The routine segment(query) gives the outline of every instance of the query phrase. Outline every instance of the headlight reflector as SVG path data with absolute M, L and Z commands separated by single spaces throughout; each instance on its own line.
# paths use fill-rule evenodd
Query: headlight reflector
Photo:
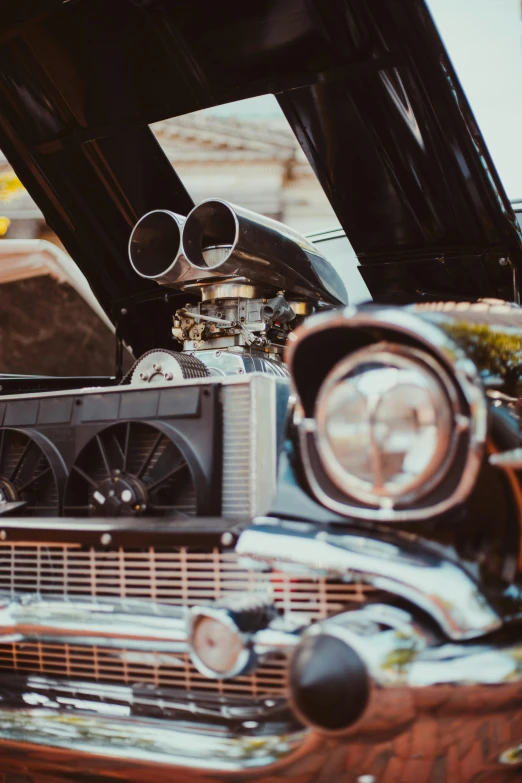
M 382 344 L 357 351 L 335 366 L 323 383 L 316 402 L 317 446 L 325 471 L 332 482 L 358 502 L 386 507 L 397 502 L 411 502 L 428 492 L 443 475 L 452 455 L 454 429 L 451 385 L 438 365 L 436 372 L 429 356 L 412 349 L 395 350 Z

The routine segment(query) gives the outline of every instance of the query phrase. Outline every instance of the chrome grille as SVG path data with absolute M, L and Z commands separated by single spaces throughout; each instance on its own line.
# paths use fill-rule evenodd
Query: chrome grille
M 283 572 L 262 572 L 245 567 L 234 553 L 224 553 L 217 549 L 206 551 L 185 547 L 101 550 L 68 543 L 47 545 L 38 543 L 0 543 L 0 592 L 14 596 L 25 593 L 69 597 L 81 596 L 129 599 L 147 599 L 166 604 L 189 607 L 198 604 L 209 604 L 229 594 L 248 591 L 271 592 L 277 607 L 286 612 L 305 614 L 311 620 L 319 620 L 343 610 L 347 605 L 362 603 L 373 588 L 359 583 L 347 583 L 322 577 L 314 578 Z
M 0 643 L 0 670 L 28 674 L 38 673 L 50 677 L 61 677 L 131 686 L 148 685 L 152 684 L 158 688 L 175 688 L 191 693 L 205 692 L 223 696 L 284 697 L 286 688 L 286 658 L 282 656 L 258 667 L 253 673 L 226 681 L 211 680 L 199 673 L 186 654 L 145 653 L 129 650 L 65 644 L 38 643 Z
M 266 572 L 251 568 L 234 553 L 225 553 L 216 548 L 206 551 L 188 547 L 115 548 L 110 550 L 67 543 L 0 542 L 0 593 L 14 598 L 24 594 L 61 597 L 66 601 L 77 597 L 150 600 L 158 603 L 187 607 L 211 603 L 230 594 L 249 592 L 271 593 L 276 606 L 284 613 L 299 614 L 308 621 L 317 621 L 364 602 L 373 588 L 365 585 L 278 571 Z M 108 648 L 77 644 L 41 642 L 0 643 L 0 672 L 37 673 L 50 676 L 129 685 L 145 684 L 219 696 L 251 698 L 271 696 L 281 698 L 285 695 L 287 662 L 284 656 L 271 659 L 247 676 L 221 681 L 208 679 L 196 670 L 187 655 Z

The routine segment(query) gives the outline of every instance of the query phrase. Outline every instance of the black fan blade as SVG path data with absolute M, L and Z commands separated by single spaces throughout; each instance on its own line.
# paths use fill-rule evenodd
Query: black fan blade
M 72 470 L 79 474 L 86 482 L 96 489 L 98 489 L 98 485 L 96 481 L 78 466 L 73 464 Z
M 123 453 L 123 465 L 122 469 L 124 473 L 127 469 L 129 453 L 130 437 L 130 422 L 127 422 L 125 432 L 124 446 Z
M 17 501 L 13 502 L 8 502 L 0 504 L 0 516 L 13 514 L 19 511 L 27 506 L 26 501 Z
M 173 477 L 179 473 L 183 470 L 189 468 L 186 462 L 182 461 L 182 462 L 155 481 L 151 484 L 148 484 L 148 491 L 151 492 L 160 487 Z
M 33 476 L 23 484 L 18 487 L 18 491 L 22 492 L 32 485 L 51 472 L 53 471 L 50 465 L 43 470 L 37 474 Z
M 145 473 L 143 477 L 146 481 L 149 488 L 158 485 L 158 481 L 162 483 L 165 479 L 172 471 L 185 464 L 183 457 L 175 445 L 165 437 L 163 443 L 159 445 L 156 453 L 160 452 L 155 463 L 148 473 Z
M 42 458 L 42 453 L 38 446 L 31 440 L 28 441 L 11 475 L 10 479 L 14 481 L 20 490 L 20 485 L 25 485 L 27 481 L 33 478 Z
M 113 448 L 114 452 L 118 455 L 119 464 L 121 465 L 121 469 L 123 470 L 125 465 L 125 454 L 120 442 L 116 434 L 112 433 L 111 441 Z
M 160 443 L 163 437 L 163 433 L 159 432 L 154 442 L 145 458 L 137 472 L 136 476 L 139 478 L 143 477 L 151 462 L 156 453 Z
M 99 449 L 107 476 L 111 476 L 111 468 L 108 456 L 104 445 L 102 439 L 98 434 L 95 438 Z

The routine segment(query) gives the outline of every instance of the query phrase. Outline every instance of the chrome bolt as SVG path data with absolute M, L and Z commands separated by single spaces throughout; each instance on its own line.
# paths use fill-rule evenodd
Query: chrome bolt
M 124 489 L 121 494 L 121 500 L 125 503 L 129 503 L 132 499 L 132 492 L 128 489 Z
M 103 533 L 100 539 L 102 545 L 106 546 L 110 544 L 112 540 L 111 534 L 107 533 Z
M 232 534 L 229 532 L 224 532 L 221 537 L 221 544 L 224 546 L 228 546 L 232 545 L 234 539 Z
M 508 260 L 506 257 L 503 257 L 499 258 L 499 263 L 501 266 L 505 266 L 508 265 Z
M 2 541 L 6 540 L 7 536 L 7 534 L 5 530 L 1 530 L 0 533 L 0 538 Z
M 157 372 L 159 372 L 161 369 L 161 365 L 158 363 L 153 363 L 153 369 Z
M 140 377 L 141 380 L 146 381 L 150 378 L 149 377 L 148 373 L 144 372 L 141 372 L 139 377 Z
M 121 308 L 120 312 L 123 316 L 127 315 L 127 311 L 128 312 L 126 308 Z
M 165 380 L 169 381 L 173 380 L 173 373 L 171 372 L 165 372 L 164 376 Z

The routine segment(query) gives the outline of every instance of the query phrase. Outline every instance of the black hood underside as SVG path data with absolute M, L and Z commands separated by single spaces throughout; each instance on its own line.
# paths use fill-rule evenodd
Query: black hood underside
M 147 211 L 164 207 L 186 215 L 194 204 L 148 127 L 151 122 L 244 98 L 275 93 L 360 260 L 364 277 L 376 301 L 396 302 L 443 298 L 516 297 L 517 275 L 522 266 L 522 244 L 515 218 L 424 0 L 197 0 L 19 0 L 3 4 L 0 57 L 0 145 L 47 219 L 85 275 L 98 298 L 136 354 L 165 343 L 169 330 L 165 292 L 134 275 L 127 259 L 127 242 L 134 223 Z

